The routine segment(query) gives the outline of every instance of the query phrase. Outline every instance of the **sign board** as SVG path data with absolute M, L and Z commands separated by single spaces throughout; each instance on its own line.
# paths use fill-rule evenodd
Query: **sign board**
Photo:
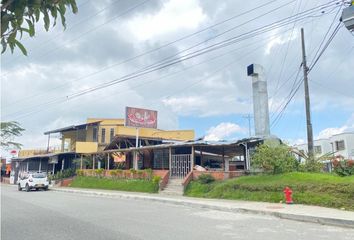
M 126 158 L 125 154 L 121 152 L 117 152 L 119 153 L 115 153 L 113 156 L 114 162 L 120 163 L 121 162 L 125 162 Z
M 126 107 L 125 126 L 147 128 L 157 128 L 157 111 L 145 109 Z
M 58 156 L 56 155 L 57 156 L 53 156 L 49 157 L 49 159 L 48 163 L 51 164 L 57 164 L 58 162 Z

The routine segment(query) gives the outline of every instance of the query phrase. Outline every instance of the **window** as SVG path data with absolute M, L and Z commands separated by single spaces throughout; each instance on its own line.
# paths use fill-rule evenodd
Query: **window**
M 110 131 L 110 142 L 112 142 L 114 137 L 114 128 L 111 128 Z
M 97 127 L 93 127 L 93 139 L 92 137 L 93 141 L 93 142 L 97 142 Z
M 102 128 L 101 133 L 102 133 L 101 136 L 101 143 L 105 143 L 105 137 L 106 129 L 104 128 Z
M 322 152 L 321 146 L 314 146 L 314 150 L 315 154 L 321 154 Z
M 345 150 L 345 145 L 344 140 L 339 140 L 341 141 L 335 141 L 336 150 L 338 151 Z

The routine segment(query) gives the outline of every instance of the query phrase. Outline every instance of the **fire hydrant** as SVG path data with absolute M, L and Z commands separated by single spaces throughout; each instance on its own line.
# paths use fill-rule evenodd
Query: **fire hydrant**
M 283 191 L 285 196 L 286 202 L 286 204 L 293 204 L 292 195 L 292 191 L 289 187 L 285 187 L 284 191 Z

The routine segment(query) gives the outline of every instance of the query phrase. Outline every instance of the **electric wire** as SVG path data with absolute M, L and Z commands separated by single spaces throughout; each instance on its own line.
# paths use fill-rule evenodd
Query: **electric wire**
M 165 63 L 162 65 L 158 65 L 156 69 L 156 64 L 153 65 L 153 69 L 148 67 L 143 69 L 143 71 L 128 75 L 123 78 L 119 78 L 109 82 L 102 84 L 90 89 L 85 90 L 81 92 L 72 94 L 67 96 L 67 100 L 77 97 L 102 88 L 106 87 L 141 76 L 142 74 L 146 74 L 175 64 L 189 59 L 209 52 L 227 46 L 243 39 L 239 37 L 246 35 L 248 34 L 242 34 L 235 37 L 231 38 L 212 45 L 199 50 L 194 52 L 195 53 L 185 55 L 183 58 Z M 247 33 L 250 35 L 247 37 L 254 37 L 255 35 L 267 32 L 277 27 L 284 26 L 294 21 L 293 16 L 292 16 L 276 22 L 278 25 L 274 23 L 264 26 L 253 31 L 253 35 L 249 33 L 252 33 L 252 31 Z M 295 20 L 297 21 L 300 19 L 296 18 Z M 267 26 L 268 30 L 264 30 Z M 282 23 L 284 20 L 287 22 Z

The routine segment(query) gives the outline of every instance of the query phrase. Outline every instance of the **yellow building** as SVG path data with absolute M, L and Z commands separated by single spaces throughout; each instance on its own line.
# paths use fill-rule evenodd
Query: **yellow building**
M 122 139 L 130 140 L 131 143 L 136 137 L 137 130 L 133 127 L 126 127 L 124 119 L 89 118 L 88 118 L 86 123 L 78 125 L 74 125 L 66 127 L 45 132 L 44 134 L 50 136 L 50 134 L 59 133 L 61 134 L 61 152 L 92 153 L 103 151 L 105 149 L 115 140 Z M 179 141 L 184 141 L 193 140 L 195 137 L 194 130 L 164 130 L 148 128 L 139 128 L 138 132 L 139 140 L 144 141 L 142 145 L 147 144 L 147 141 L 158 141 L 160 142 L 164 140 Z

